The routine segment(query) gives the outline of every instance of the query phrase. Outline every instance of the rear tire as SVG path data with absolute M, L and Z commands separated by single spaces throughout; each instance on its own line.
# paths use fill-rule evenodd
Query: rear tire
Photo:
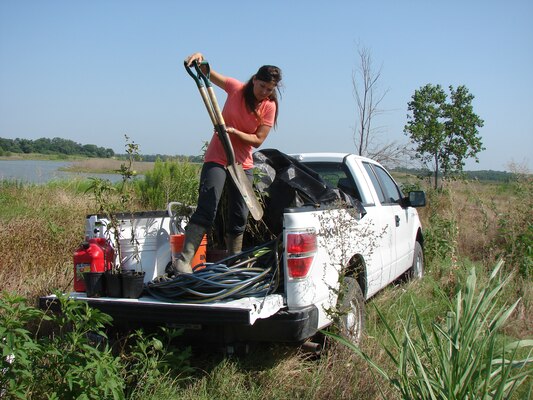
M 414 254 L 412 266 L 410 268 L 407 273 L 408 280 L 414 280 L 422 278 L 424 274 L 424 257 L 422 248 L 419 242 L 416 240 L 414 248 Z
M 339 317 L 339 324 L 340 334 L 345 338 L 356 344 L 360 342 L 364 330 L 365 322 L 365 303 L 363 294 L 360 286 L 355 278 L 351 277 L 344 277 L 341 288 L 342 290 L 338 305 Z

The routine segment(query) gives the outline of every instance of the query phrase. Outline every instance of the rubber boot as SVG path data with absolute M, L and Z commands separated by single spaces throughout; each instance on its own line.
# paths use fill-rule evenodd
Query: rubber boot
M 191 262 L 196 252 L 197 251 L 206 232 L 206 228 L 202 226 L 191 223 L 189 223 L 185 230 L 185 238 L 182 251 L 172 265 L 172 267 L 174 274 L 181 273 L 185 273 L 189 274 L 193 272 L 191 266 Z
M 228 252 L 229 255 L 234 255 L 239 253 L 242 251 L 243 237 L 244 236 L 241 232 L 241 234 L 226 234 L 225 237 L 226 245 Z

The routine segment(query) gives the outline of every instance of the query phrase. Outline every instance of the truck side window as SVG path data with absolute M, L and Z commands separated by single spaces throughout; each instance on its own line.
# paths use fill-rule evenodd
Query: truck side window
M 378 198 L 381 204 L 387 203 L 386 202 L 386 198 L 380 183 L 372 167 L 369 163 L 363 161 L 363 165 L 370 178 L 376 192 L 378 196 Z
M 373 167 L 382 185 L 383 190 L 385 193 L 386 199 L 385 203 L 394 204 L 398 204 L 402 196 L 400 191 L 398 187 L 394 181 L 386 171 L 382 168 L 376 165 L 373 166 Z

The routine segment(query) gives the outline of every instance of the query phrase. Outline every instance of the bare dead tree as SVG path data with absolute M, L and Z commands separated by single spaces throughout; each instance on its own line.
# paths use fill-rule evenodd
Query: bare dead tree
M 387 112 L 379 107 L 389 90 L 387 89 L 380 91 L 378 83 L 381 77 L 382 67 L 376 70 L 373 68 L 371 52 L 368 48 L 358 46 L 358 51 L 359 63 L 352 75 L 352 79 L 353 95 L 356 101 L 356 125 L 353 132 L 354 142 L 357 154 L 375 159 L 380 162 L 389 167 L 401 165 L 403 160 L 409 159 L 410 151 L 410 147 L 406 144 L 399 144 L 395 141 L 383 144 L 378 141 L 379 135 L 384 131 L 383 127 L 375 127 L 373 123 L 376 117 Z
M 358 54 L 360 63 L 352 74 L 352 78 L 353 94 L 357 104 L 357 116 L 358 122 L 354 131 L 354 141 L 358 155 L 368 155 L 368 150 L 373 138 L 377 132 L 372 126 L 372 122 L 375 117 L 384 112 L 379 107 L 388 91 L 388 89 L 378 94 L 378 82 L 381 76 L 381 67 L 376 71 L 373 70 L 371 53 L 369 49 L 364 47 L 358 47 Z
M 409 161 L 413 152 L 412 146 L 405 144 L 400 144 L 396 141 L 392 141 L 378 146 L 368 151 L 367 156 L 377 161 L 387 167 L 390 168 L 398 167 L 408 163 L 412 165 Z

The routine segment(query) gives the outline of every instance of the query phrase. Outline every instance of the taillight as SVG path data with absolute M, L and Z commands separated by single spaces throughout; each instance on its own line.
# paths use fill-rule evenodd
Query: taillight
M 298 232 L 296 233 L 291 233 L 287 234 L 287 241 L 286 245 L 287 253 L 287 260 L 288 274 L 290 278 L 305 278 L 309 272 L 317 249 L 317 245 L 316 234 L 313 232 Z

